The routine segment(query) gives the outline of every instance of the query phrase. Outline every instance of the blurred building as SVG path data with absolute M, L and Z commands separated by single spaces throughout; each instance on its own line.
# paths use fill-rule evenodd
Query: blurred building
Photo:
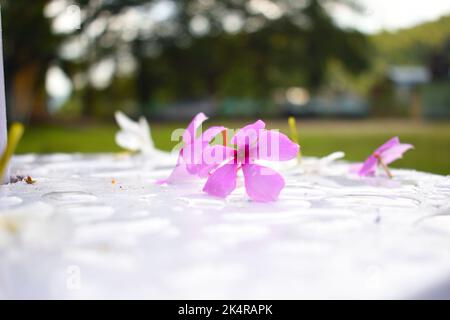
M 432 61 L 429 66 L 422 66 L 418 65 L 412 66 L 392 66 L 388 71 L 388 78 L 394 84 L 396 98 L 407 108 L 407 113 L 413 118 L 418 119 L 425 118 L 429 119 L 450 118 L 450 76 L 448 64 L 444 63 L 435 63 Z

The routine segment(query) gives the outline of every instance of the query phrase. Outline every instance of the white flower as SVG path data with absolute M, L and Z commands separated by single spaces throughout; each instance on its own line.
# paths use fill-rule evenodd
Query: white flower
M 121 130 L 116 134 L 116 143 L 123 148 L 132 151 L 139 151 L 143 153 L 147 153 L 154 149 L 154 145 L 150 133 L 150 128 L 147 122 L 144 117 L 140 117 L 139 122 L 136 122 L 127 117 L 123 112 L 117 111 L 115 114 L 115 118 Z
M 275 170 L 278 170 L 286 173 L 291 172 L 300 172 L 304 174 L 335 174 L 335 168 L 332 163 L 343 158 L 345 155 L 345 153 L 341 151 L 337 151 L 330 154 L 326 156 L 321 158 L 311 157 L 302 157 L 301 160 L 297 158 L 290 160 L 286 161 L 274 162 L 263 160 L 258 160 L 257 163 L 261 165 L 267 166 Z
M 121 130 L 116 133 L 115 141 L 121 147 L 130 151 L 137 152 L 141 152 L 143 155 L 157 157 L 167 156 L 166 153 L 156 149 L 152 140 L 150 126 L 144 117 L 141 117 L 138 122 L 133 121 L 123 113 L 118 110 L 115 114 L 115 118 Z
M 330 166 L 336 161 L 345 157 L 345 153 L 341 151 L 337 151 L 330 154 L 324 157 L 320 158 L 309 158 L 303 159 L 300 165 L 305 173 L 312 173 L 317 174 L 324 173 L 330 170 Z

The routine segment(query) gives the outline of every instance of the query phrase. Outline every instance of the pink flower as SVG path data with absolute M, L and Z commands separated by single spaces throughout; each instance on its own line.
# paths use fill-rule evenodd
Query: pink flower
M 196 135 L 198 129 L 207 118 L 203 113 L 198 113 L 193 119 L 186 129 L 183 135 L 183 141 L 184 145 L 180 151 L 177 163 L 174 169 L 168 178 L 157 182 L 160 184 L 167 183 L 175 183 L 190 180 L 195 176 L 202 178 L 207 177 L 210 171 L 220 165 L 221 161 L 213 161 L 209 159 L 205 159 L 205 155 L 215 155 L 222 151 L 223 146 L 212 146 L 209 144 L 215 136 L 226 129 L 224 126 L 215 126 L 208 129 L 198 137 Z
M 398 159 L 402 158 L 403 153 L 413 148 L 413 145 L 409 144 L 401 144 L 398 137 L 394 137 L 389 140 L 374 151 L 374 153 L 367 158 L 363 164 L 357 164 L 351 168 L 351 172 L 357 173 L 361 176 L 367 176 L 374 175 L 379 164 L 381 165 L 390 178 L 392 176 L 388 170 L 387 165 Z
M 245 188 L 248 195 L 252 200 L 263 202 L 273 201 L 277 199 L 285 184 L 283 177 L 278 173 L 272 169 L 255 164 L 255 160 L 262 159 L 276 161 L 283 161 L 292 159 L 296 157 L 299 151 L 299 145 L 294 143 L 285 135 L 273 130 L 265 130 L 265 123 L 259 120 L 254 123 L 247 126 L 238 131 L 231 141 L 232 144 L 236 145 L 236 149 L 232 149 L 232 157 L 212 172 L 205 185 L 203 190 L 210 195 L 220 197 L 227 197 L 236 187 L 238 169 L 242 169 L 245 181 Z

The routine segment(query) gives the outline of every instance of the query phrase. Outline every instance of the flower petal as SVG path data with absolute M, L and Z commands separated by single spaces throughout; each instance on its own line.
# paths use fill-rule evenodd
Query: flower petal
M 192 174 L 196 174 L 201 166 L 203 165 L 203 155 L 204 149 L 208 147 L 208 142 L 202 141 L 202 138 L 196 138 L 193 143 L 188 144 L 182 148 L 181 154 L 183 159 L 187 166 L 187 170 Z
M 115 113 L 115 117 L 116 121 L 121 129 L 125 131 L 138 132 L 140 131 L 139 124 L 134 121 L 127 116 L 122 112 L 120 111 L 116 111 Z
M 124 131 L 119 131 L 118 133 L 117 131 L 115 138 L 115 142 L 121 147 L 125 149 L 133 151 L 137 151 L 141 149 L 142 145 L 142 140 L 136 135 L 130 132 Z
M 284 187 L 285 183 L 283 178 L 280 174 L 273 170 L 269 168 L 254 164 L 244 164 L 242 168 L 245 180 L 245 185 L 247 194 L 252 200 L 262 202 L 266 202 L 273 201 L 277 200 L 279 194 Z
M 142 135 L 142 137 L 145 141 L 146 146 L 150 149 L 154 149 L 154 143 L 152 139 L 150 126 L 145 118 L 146 117 L 140 117 L 139 122 L 140 131 Z
M 235 156 L 236 150 L 230 147 L 225 146 L 221 145 L 216 145 L 210 146 L 208 145 L 204 150 L 203 155 L 203 159 L 204 163 L 209 164 L 221 164 L 229 160 Z
M 264 129 L 265 128 L 265 124 L 262 120 L 258 120 L 254 123 L 246 126 L 237 131 L 237 132 L 233 137 L 230 142 L 238 146 L 238 148 L 242 148 L 245 144 L 250 144 L 250 145 L 257 140 L 260 130 Z
M 345 153 L 341 151 L 337 151 L 319 159 L 319 161 L 321 164 L 328 165 L 336 161 L 345 157 Z
M 123 148 L 133 151 L 150 151 L 154 149 L 153 143 L 151 139 L 149 126 L 145 118 L 141 117 L 138 122 L 136 122 L 127 117 L 123 112 L 117 111 L 115 114 L 115 118 L 118 124 L 121 129 L 116 135 L 115 139 L 117 144 Z
M 371 156 L 366 159 L 366 160 L 359 171 L 359 175 L 361 176 L 365 176 L 374 174 L 376 171 L 378 159 L 374 156 Z
M 208 176 L 212 170 L 218 167 L 225 162 L 229 161 L 235 155 L 235 150 L 232 148 L 220 145 L 208 146 L 203 150 L 202 159 L 202 163 L 194 166 L 195 168 L 188 166 L 188 171 L 192 173 L 192 174 L 196 174 L 203 178 Z
M 183 148 L 182 154 L 189 173 L 198 175 L 201 177 L 207 177 L 210 171 L 219 166 L 234 156 L 235 150 L 232 148 L 220 145 L 211 146 L 205 141 L 202 142 L 200 138 L 198 138 L 195 143 L 189 145 Z
M 396 145 L 400 144 L 399 138 L 398 137 L 394 137 L 392 138 L 376 149 L 374 153 L 378 153 L 379 154 L 392 147 Z
M 353 174 L 359 174 L 359 173 L 363 166 L 363 163 L 354 163 L 349 166 L 349 172 Z
M 261 130 L 258 140 L 257 148 L 257 158 L 260 159 L 275 161 L 285 161 L 293 159 L 298 155 L 300 149 L 299 145 L 293 142 L 285 135 L 277 131 L 273 130 Z
M 203 191 L 213 196 L 220 197 L 225 197 L 229 195 L 236 187 L 238 165 L 233 163 L 228 163 L 215 170 L 212 174 L 208 179 L 203 189 Z
M 186 164 L 183 160 L 183 159 L 180 154 L 177 163 L 173 170 L 167 179 L 158 180 L 156 184 L 163 184 L 167 183 L 168 184 L 181 183 L 191 181 L 193 180 L 194 176 L 189 173 L 187 169 Z
M 193 143 L 196 137 L 196 133 L 198 128 L 201 126 L 204 121 L 208 119 L 205 115 L 204 113 L 200 113 L 195 116 L 186 129 L 183 135 L 183 141 L 187 144 Z
M 402 158 L 403 153 L 413 148 L 413 145 L 409 144 L 400 144 L 392 147 L 386 150 L 381 154 L 381 158 L 386 165 L 391 163 L 396 160 Z

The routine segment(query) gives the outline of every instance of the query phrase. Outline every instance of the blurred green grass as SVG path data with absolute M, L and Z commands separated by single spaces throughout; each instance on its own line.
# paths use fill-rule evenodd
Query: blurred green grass
M 310 120 L 298 123 L 299 135 L 303 154 L 307 156 L 323 156 L 331 152 L 339 150 L 346 152 L 346 159 L 352 161 L 362 161 L 378 146 L 394 135 L 398 135 L 402 141 L 414 144 L 415 149 L 406 153 L 404 158 L 394 163 L 393 167 L 409 168 L 441 174 L 450 174 L 450 123 L 417 123 L 406 121 L 388 120 L 341 120 L 327 121 Z M 117 128 L 114 124 L 98 124 L 78 126 L 29 126 L 18 148 L 18 153 L 86 152 L 117 152 L 121 150 L 114 142 L 114 138 Z M 152 134 L 156 147 L 165 150 L 171 150 L 176 143 L 171 141 L 171 135 L 174 129 L 186 127 L 186 122 L 178 123 L 151 123 Z M 231 128 L 238 128 L 249 122 L 239 120 L 210 122 L 211 125 L 221 124 Z M 268 127 L 279 129 L 284 132 L 288 133 L 287 122 L 280 120 L 268 121 Z

